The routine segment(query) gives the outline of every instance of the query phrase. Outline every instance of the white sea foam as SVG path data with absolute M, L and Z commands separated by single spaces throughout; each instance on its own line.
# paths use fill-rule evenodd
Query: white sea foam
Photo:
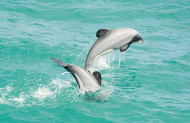
M 18 106 L 22 105 L 25 101 L 26 99 L 26 94 L 25 96 L 24 92 L 21 92 L 19 95 L 19 97 L 15 97 L 10 95 L 10 91 L 11 93 L 13 91 L 13 87 L 8 85 L 4 88 L 1 88 L 0 91 L 1 89 L 0 93 L 1 91 L 0 103 L 3 104 L 14 105 L 15 102 L 20 103 L 18 105 L 16 104 Z
M 44 86 L 43 87 L 39 87 L 32 95 L 34 98 L 38 98 L 39 100 L 43 100 L 48 97 L 51 98 L 55 97 L 54 96 L 53 94 L 56 92 L 50 90 L 48 87 Z
M 21 104 L 25 103 L 26 99 L 28 96 L 23 93 L 25 92 L 21 92 L 19 95 L 19 97 L 15 97 L 11 99 L 12 98 L 8 99 L 6 100 L 8 100 L 20 103 Z
M 71 82 L 60 79 L 53 79 L 51 83 L 49 84 L 55 85 L 60 89 L 64 87 L 70 87 L 71 86 Z
M 55 79 L 51 79 L 53 80 L 47 85 L 38 85 L 41 86 L 30 95 L 33 95 L 31 96 L 40 100 L 43 100 L 47 98 L 55 98 L 58 93 L 59 95 L 62 88 L 67 88 L 72 86 L 70 81 L 64 80 L 59 78 L 61 77 L 60 75 L 59 77 Z M 65 75 L 65 73 L 62 74 Z
M 4 88 L 0 88 L 1 97 L 0 98 L 0 103 L 2 104 L 6 104 L 11 105 L 11 104 L 8 99 L 7 99 L 9 94 L 13 89 L 13 87 L 9 85 L 8 85 Z

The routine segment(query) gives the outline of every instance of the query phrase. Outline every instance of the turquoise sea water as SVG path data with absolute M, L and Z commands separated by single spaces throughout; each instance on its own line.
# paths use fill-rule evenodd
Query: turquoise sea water
M 21 123 L 26 122 L 52 122 L 118 122 L 122 123 L 127 122 L 176 123 L 190 123 L 190 1 L 186 0 L 181 1 L 179 0 L 142 1 L 138 0 L 130 1 L 119 0 L 115 1 L 111 0 L 82 1 L 68 0 L 63 1 L 59 0 L 52 1 L 50 0 L 0 0 L 0 122 L 17 122 Z M 102 90 L 90 99 L 82 92 L 77 89 L 74 78 L 63 68 L 57 66 L 55 62 L 48 58 L 54 57 L 66 63 L 77 65 L 83 67 L 88 51 L 96 39 L 95 37 L 96 31 L 103 28 L 110 29 L 120 28 L 122 27 L 133 28 L 140 32 L 144 40 L 143 44 L 134 44 L 126 51 L 121 53 L 117 50 L 101 57 L 93 63 L 91 70 L 98 70 L 102 75 Z

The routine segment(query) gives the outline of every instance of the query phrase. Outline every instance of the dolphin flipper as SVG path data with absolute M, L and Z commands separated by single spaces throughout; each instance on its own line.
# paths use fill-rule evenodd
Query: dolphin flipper
M 65 67 L 66 65 L 66 64 L 54 58 L 49 58 L 55 61 L 59 66 Z
M 101 87 L 101 75 L 98 71 L 94 71 L 96 72 L 93 72 L 93 76 L 95 77 L 98 82 L 98 83 Z
M 110 30 L 104 29 L 99 29 L 96 34 L 96 37 L 101 38 L 104 34 L 108 32 Z
M 130 44 L 127 44 L 125 45 L 120 48 L 120 52 L 123 52 L 127 50 L 130 46 Z

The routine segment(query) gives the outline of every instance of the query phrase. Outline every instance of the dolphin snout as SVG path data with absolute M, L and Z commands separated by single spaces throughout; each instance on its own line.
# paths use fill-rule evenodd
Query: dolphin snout
M 140 36 L 139 42 L 142 43 L 144 42 L 143 38 L 141 37 Z
M 133 37 L 131 43 L 135 43 L 138 42 L 143 43 L 143 38 L 142 37 L 139 33 Z
M 139 39 L 142 44 L 144 41 L 141 35 L 140 35 Z

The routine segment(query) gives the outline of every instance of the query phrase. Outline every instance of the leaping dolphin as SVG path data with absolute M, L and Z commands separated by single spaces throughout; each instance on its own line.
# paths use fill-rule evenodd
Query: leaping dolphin
M 96 34 L 96 38 L 97 36 L 98 38 L 91 48 L 87 56 L 85 64 L 85 69 L 88 69 L 89 65 L 96 59 L 100 56 L 107 53 L 112 51 L 113 50 L 120 49 L 120 52 L 123 52 L 129 48 L 132 43 L 139 42 L 143 43 L 142 35 L 135 30 L 130 28 L 118 28 L 113 30 L 102 29 L 98 30 Z
M 92 93 L 99 90 L 101 85 L 101 74 L 97 71 L 94 72 L 93 75 L 85 69 L 71 64 L 67 64 L 60 61 L 54 58 L 49 58 L 55 61 L 58 65 L 58 66 L 62 66 L 63 67 L 69 72 L 72 74 L 76 81 L 76 84 L 80 91 L 81 90 L 87 92 L 92 92 Z

